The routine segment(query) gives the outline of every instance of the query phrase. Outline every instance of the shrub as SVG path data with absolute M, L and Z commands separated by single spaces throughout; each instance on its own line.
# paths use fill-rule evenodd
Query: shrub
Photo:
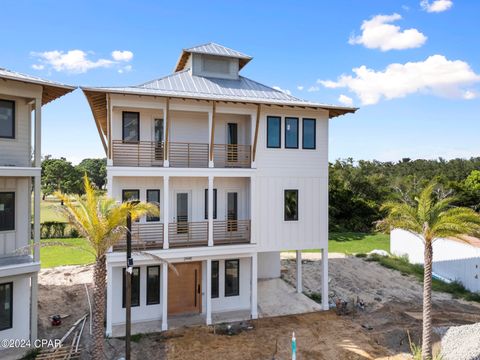
M 72 227 L 70 231 L 69 237 L 74 238 L 79 238 L 80 236 L 79 232 L 76 228 Z
M 67 223 L 63 222 L 49 221 L 50 222 L 45 222 L 41 224 L 41 238 L 61 238 L 65 237 L 65 230 L 67 226 Z

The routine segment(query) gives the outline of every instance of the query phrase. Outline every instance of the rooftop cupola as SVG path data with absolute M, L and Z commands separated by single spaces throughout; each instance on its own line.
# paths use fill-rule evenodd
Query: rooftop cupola
M 208 43 L 183 50 L 181 55 L 175 67 L 175 72 L 183 71 L 188 69 L 192 75 L 214 78 L 233 79 L 238 79 L 239 71 L 253 58 L 249 56 L 237 51 L 215 43 Z

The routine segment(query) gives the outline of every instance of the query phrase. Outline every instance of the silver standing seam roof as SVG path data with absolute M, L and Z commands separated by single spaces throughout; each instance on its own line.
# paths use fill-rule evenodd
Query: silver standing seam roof
M 184 52 L 205 54 L 218 56 L 229 57 L 237 58 L 252 59 L 252 57 L 235 50 L 226 47 L 215 43 L 209 43 L 185 49 L 183 49 Z

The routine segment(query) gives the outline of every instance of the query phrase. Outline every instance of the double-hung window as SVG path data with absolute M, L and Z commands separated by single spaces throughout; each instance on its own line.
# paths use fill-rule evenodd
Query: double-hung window
M 140 304 L 140 267 L 134 267 L 131 276 L 131 306 L 133 307 L 141 305 Z M 127 269 L 123 268 L 123 276 L 122 307 L 125 308 L 126 292 L 126 270 Z
M 299 131 L 298 126 L 299 122 L 298 118 L 290 117 L 286 117 L 285 120 L 285 148 L 294 149 L 298 149 Z
M 0 231 L 4 231 L 15 230 L 15 192 L 0 192 Z
M 12 310 L 13 302 L 13 282 L 6 283 L 0 284 L 0 331 L 12 328 L 13 324 L 12 323 L 13 308 Z
M 125 142 L 138 142 L 140 137 L 139 138 L 140 124 L 140 112 L 130 112 L 124 111 L 122 114 L 122 140 Z
M 306 118 L 303 119 L 302 134 L 302 148 L 305 149 L 315 149 L 316 147 L 316 119 Z
M 8 100 L 0 100 L 0 138 L 4 138 L 11 139 L 15 138 L 15 102 Z
M 281 118 L 277 116 L 268 116 L 267 119 L 267 148 L 280 148 L 281 146 Z

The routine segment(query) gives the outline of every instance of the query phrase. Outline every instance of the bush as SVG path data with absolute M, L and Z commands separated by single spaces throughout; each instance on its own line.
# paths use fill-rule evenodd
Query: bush
M 49 221 L 50 222 L 45 222 L 41 224 L 41 238 L 48 238 L 46 239 L 55 238 L 64 238 L 65 236 L 65 230 L 67 226 L 67 223 L 63 222 Z
M 69 237 L 74 238 L 79 238 L 80 236 L 79 232 L 76 228 L 72 227 L 70 231 L 70 233 Z

